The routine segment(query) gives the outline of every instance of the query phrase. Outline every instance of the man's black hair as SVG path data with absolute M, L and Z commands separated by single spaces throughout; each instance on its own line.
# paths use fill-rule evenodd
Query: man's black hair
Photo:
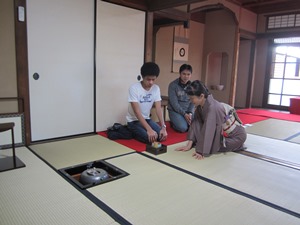
M 158 77 L 160 72 L 160 68 L 159 67 L 156 63 L 152 62 L 146 62 L 146 64 L 145 62 L 141 68 L 141 73 L 142 77 L 149 76 L 154 76 Z
M 181 65 L 181 66 L 179 70 L 179 74 L 180 73 L 185 70 L 187 70 L 191 72 L 192 74 L 192 66 L 188 64 L 185 64 Z

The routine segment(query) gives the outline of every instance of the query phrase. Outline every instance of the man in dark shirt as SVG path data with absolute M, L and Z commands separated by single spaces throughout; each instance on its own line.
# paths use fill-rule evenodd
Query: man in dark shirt
M 169 84 L 168 93 L 169 100 L 168 101 L 168 111 L 171 125 L 176 131 L 181 132 L 186 132 L 188 129 L 191 122 L 192 116 L 194 109 L 194 105 L 190 101 L 189 97 L 185 91 L 186 87 L 192 82 L 190 81 L 192 74 L 192 67 L 187 64 L 183 64 L 179 70 L 180 76 Z

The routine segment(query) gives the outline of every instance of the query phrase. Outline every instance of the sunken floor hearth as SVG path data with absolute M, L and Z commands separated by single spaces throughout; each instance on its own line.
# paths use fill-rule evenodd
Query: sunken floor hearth
M 103 160 L 94 161 L 69 167 L 64 168 L 59 170 L 60 173 L 69 180 L 82 189 L 86 189 L 94 186 L 113 181 L 117 179 L 125 177 L 130 174 L 123 170 Z

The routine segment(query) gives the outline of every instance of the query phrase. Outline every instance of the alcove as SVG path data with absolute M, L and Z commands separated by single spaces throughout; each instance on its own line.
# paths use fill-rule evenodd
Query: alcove
M 206 78 L 207 84 L 209 89 L 213 90 L 222 91 L 225 89 L 227 80 L 228 66 L 228 54 L 225 52 L 212 52 L 208 54 L 207 59 L 207 65 Z
M 217 5 L 211 10 L 205 10 L 205 27 L 203 45 L 203 56 L 202 73 L 202 79 L 216 100 L 230 104 L 234 104 L 232 97 L 235 91 L 236 67 L 236 60 L 238 44 L 238 23 L 234 13 L 229 9 L 221 5 Z

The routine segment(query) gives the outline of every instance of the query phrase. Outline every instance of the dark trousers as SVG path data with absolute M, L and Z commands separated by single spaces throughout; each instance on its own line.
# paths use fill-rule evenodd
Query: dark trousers
M 128 122 L 127 125 L 128 129 L 132 132 L 134 139 L 138 140 L 139 141 L 144 143 L 149 144 L 149 142 L 147 132 L 145 128 L 143 127 L 139 121 L 134 121 L 132 122 Z M 150 119 L 146 119 L 146 121 L 153 130 L 157 132 L 159 138 L 159 134 L 161 129 L 159 125 L 157 123 Z

